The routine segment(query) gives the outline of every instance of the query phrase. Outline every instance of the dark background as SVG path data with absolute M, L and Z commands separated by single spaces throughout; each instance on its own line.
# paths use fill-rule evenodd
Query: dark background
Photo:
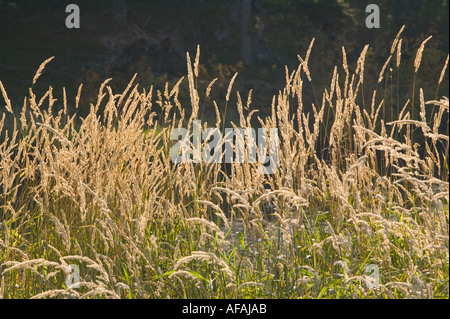
M 70 110 L 74 111 L 74 98 L 80 83 L 84 83 L 79 113 L 86 114 L 90 103 L 95 101 L 100 84 L 107 78 L 112 77 L 111 87 L 118 93 L 124 89 L 134 74 L 138 73 L 137 81 L 146 89 L 152 84 L 161 89 L 166 81 L 173 85 L 181 76 L 186 75 L 186 51 L 194 60 L 197 44 L 201 47 L 199 86 L 200 98 L 210 81 L 217 77 L 212 96 L 220 106 L 224 105 L 228 83 L 235 72 L 239 72 L 233 88 L 240 91 L 245 100 L 249 90 L 253 89 L 252 106 L 261 110 L 263 114 L 270 110 L 273 95 L 285 85 L 285 64 L 292 70 L 298 66 L 297 53 L 304 57 L 313 36 L 315 40 L 309 64 L 312 78 L 312 85 L 306 81 L 304 85 L 304 99 L 306 108 L 316 101 L 316 94 L 320 102 L 323 88 L 329 86 L 335 64 L 342 70 L 342 46 L 345 46 L 351 71 L 355 70 L 356 62 L 365 44 L 370 44 L 370 49 L 366 59 L 365 90 L 369 92 L 376 87 L 379 72 L 388 56 L 392 41 L 402 25 L 406 25 L 402 38 L 402 65 L 389 83 L 399 95 L 387 106 L 398 112 L 412 92 L 415 54 L 422 41 L 432 34 L 432 39 L 427 43 L 416 82 L 416 89 L 424 88 L 426 100 L 448 95 L 448 72 L 437 92 L 437 82 L 448 53 L 449 41 L 449 1 L 389 0 L 366 1 L 350 0 L 114 0 L 38 1 L 32 0 L 0 1 L 0 78 L 16 110 L 21 109 L 36 70 L 45 59 L 55 55 L 54 60 L 50 62 L 34 87 L 35 92 L 45 92 L 51 85 L 58 101 L 62 106 L 62 86 L 67 88 Z M 370 2 L 379 5 L 381 13 L 381 28 L 369 29 L 365 27 L 366 7 Z M 81 8 L 81 29 L 66 29 L 66 5 L 74 3 Z M 186 100 L 183 106 L 189 108 L 188 84 L 185 78 L 180 99 Z M 212 104 L 206 117 L 214 117 Z M 370 103 L 371 93 L 364 98 Z M 1 113 L 5 110 L 1 99 Z

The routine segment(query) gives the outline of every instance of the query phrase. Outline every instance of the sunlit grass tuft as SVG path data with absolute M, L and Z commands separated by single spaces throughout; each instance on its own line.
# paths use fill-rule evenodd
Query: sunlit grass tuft
M 448 118 L 449 98 L 427 101 L 420 89 L 418 105 L 405 100 L 397 119 L 386 120 L 382 94 L 375 91 L 366 102 L 362 94 L 365 47 L 356 65 L 348 65 L 343 48 L 343 69 L 336 68 L 329 88 L 324 90 L 320 103 L 307 112 L 302 101 L 303 80 L 312 81 L 307 65 L 312 48 L 312 43 L 295 71 L 286 70 L 286 85 L 273 100 L 271 115 L 262 119 L 251 105 L 251 95 L 244 106 L 238 92 L 237 127 L 248 128 L 254 119 L 264 128 L 279 128 L 279 168 L 273 175 L 260 175 L 258 163 L 234 163 L 226 167 L 218 163 L 184 163 L 176 165 L 170 159 L 170 132 L 176 127 L 189 127 L 197 117 L 201 98 L 206 99 L 202 106 L 215 111 L 217 123 L 202 125 L 223 128 L 235 75 L 232 79 L 223 104 L 207 100 L 211 88 L 201 97 L 196 88 L 200 50 L 196 56 L 193 69 L 188 55 L 188 79 L 193 113 L 188 117 L 178 98 L 182 80 L 169 90 L 142 89 L 132 80 L 123 93 L 115 94 L 105 80 L 86 118 L 68 114 L 66 94 L 62 103 L 56 100 L 51 87 L 43 97 L 36 96 L 32 87 L 19 116 L 13 110 L 4 86 L 0 83 L 7 110 L 0 123 L 0 132 L 5 138 L 0 145 L 0 297 L 7 298 L 448 298 L 449 278 L 448 134 L 440 129 Z M 400 32 L 392 46 L 391 54 L 380 70 L 379 83 L 384 80 L 392 56 L 396 53 L 398 69 L 400 61 Z M 67 266 L 75 263 L 80 269 L 79 288 L 66 288 Z M 426 39 L 418 50 L 413 77 L 417 76 Z M 375 286 L 367 269 L 376 267 L 380 281 Z M 13 131 L 3 132 L 5 118 L 13 123 Z M 38 70 L 35 81 L 49 59 Z M 80 90 L 75 102 L 78 106 Z

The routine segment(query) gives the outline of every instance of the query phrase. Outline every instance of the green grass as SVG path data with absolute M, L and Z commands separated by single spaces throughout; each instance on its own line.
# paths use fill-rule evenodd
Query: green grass
M 350 83 L 351 73 L 323 94 L 324 102 L 314 114 L 305 114 L 299 101 L 306 65 L 302 65 L 292 75 L 274 103 L 274 113 L 260 121 L 266 127 L 278 127 L 280 132 L 279 168 L 274 175 L 261 176 L 256 163 L 232 164 L 227 176 L 221 164 L 190 163 L 175 165 L 169 158 L 171 128 L 188 125 L 189 119 L 178 106 L 177 93 L 156 92 L 156 103 L 151 104 L 148 92 L 130 83 L 123 93 L 115 95 L 107 84 L 102 86 L 89 114 L 84 118 L 61 111 L 55 115 L 51 110 L 56 108 L 48 98 L 36 97 L 31 89 L 26 108 L 20 115 L 8 113 L 14 127 L 0 145 L 0 298 L 230 298 L 449 298 L 448 221 L 448 168 L 438 143 L 448 141 L 448 136 L 435 129 L 448 115 L 448 98 L 426 104 L 418 93 L 420 107 L 435 107 L 429 119 L 418 117 L 413 124 L 400 115 L 397 125 L 387 125 L 377 113 L 361 107 L 358 101 L 359 82 Z M 79 266 L 80 288 L 68 288 L 66 284 L 68 264 Z M 416 126 L 428 148 L 418 150 L 409 137 L 410 126 Z M 242 118 L 237 125 L 244 128 L 251 122 L 251 109 L 238 105 L 237 112 Z M 371 266 L 379 272 L 379 286 L 369 283 Z M 193 99 L 191 107 L 194 112 L 201 106 Z M 323 148 L 329 149 L 329 156 L 319 157 Z M 294 125 L 293 114 L 303 118 Z M 161 116 L 152 118 L 153 112 L 160 112 Z M 195 84 L 190 93 L 198 94 Z M 187 80 L 196 83 L 191 73 Z

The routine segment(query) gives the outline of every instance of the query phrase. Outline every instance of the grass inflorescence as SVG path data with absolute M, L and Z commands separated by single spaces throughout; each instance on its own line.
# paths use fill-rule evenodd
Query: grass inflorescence
M 412 101 L 403 101 L 397 118 L 387 120 L 383 96 L 393 88 L 363 96 L 365 47 L 355 66 L 348 64 L 344 47 L 342 69 L 336 66 L 330 84 L 310 113 L 305 110 L 302 99 L 303 83 L 312 81 L 308 66 L 313 41 L 295 71 L 286 70 L 286 85 L 272 101 L 270 117 L 260 118 L 251 104 L 251 92 L 247 98 L 237 93 L 237 122 L 230 125 L 245 129 L 256 123 L 265 129 L 278 128 L 280 141 L 277 172 L 262 176 L 257 162 L 233 163 L 228 167 L 220 163 L 173 163 L 170 159 L 170 131 L 183 126 L 191 130 L 193 121 L 209 107 L 216 113 L 217 122 L 210 125 L 223 130 L 235 75 L 231 79 L 223 108 L 208 98 L 214 79 L 204 94 L 197 90 L 199 48 L 193 67 L 187 54 L 191 117 L 187 117 L 178 95 L 183 78 L 171 89 L 166 85 L 165 90 L 142 89 L 132 80 L 122 93 L 116 94 L 104 81 L 87 117 L 68 114 L 66 93 L 62 103 L 56 101 L 52 87 L 40 98 L 30 89 L 20 114 L 14 112 L 4 86 L 0 87 L 7 106 L 0 123 L 3 140 L 0 146 L 0 297 L 7 298 L 449 298 L 449 233 L 448 135 L 440 129 L 448 118 L 449 102 L 447 97 L 427 101 L 422 89 L 412 93 Z M 400 31 L 377 81 L 387 81 L 387 73 L 400 66 Z M 66 287 L 69 264 L 78 265 L 80 278 L 78 288 Z M 411 75 L 416 78 L 427 38 L 421 45 Z M 376 284 L 368 270 L 376 267 L 379 280 Z M 4 132 L 5 121 L 12 121 L 13 131 Z M 32 82 L 37 80 L 49 58 L 39 69 Z M 75 101 L 78 108 L 81 85 Z

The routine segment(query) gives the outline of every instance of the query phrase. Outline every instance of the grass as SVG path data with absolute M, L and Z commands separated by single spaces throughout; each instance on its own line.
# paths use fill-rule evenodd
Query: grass
M 336 68 L 329 88 L 324 90 L 320 104 L 313 106 L 313 115 L 303 111 L 302 92 L 304 81 L 312 81 L 307 67 L 313 43 L 295 71 L 286 71 L 286 85 L 272 101 L 272 115 L 259 119 L 250 99 L 238 94 L 235 127 L 247 128 L 255 121 L 265 128 L 279 128 L 279 168 L 273 175 L 260 175 L 258 163 L 234 163 L 228 168 L 218 163 L 193 163 L 175 164 L 170 161 L 170 132 L 177 127 L 190 127 L 203 107 L 215 110 L 217 121 L 211 125 L 220 129 L 228 112 L 234 112 L 228 102 L 235 76 L 231 80 L 223 108 L 197 90 L 199 50 L 193 66 L 188 55 L 188 79 L 192 113 L 188 118 L 178 98 L 180 85 L 154 92 L 130 83 L 123 93 L 117 94 L 104 82 L 86 117 L 67 114 L 67 97 L 57 103 L 51 87 L 43 97 L 37 97 L 31 88 L 20 115 L 14 112 L 2 84 L 1 89 L 7 106 L 0 125 L 4 139 L 0 146 L 0 297 L 9 298 L 449 298 L 449 216 L 448 151 L 448 134 L 439 129 L 448 117 L 449 99 L 425 101 L 423 90 L 419 90 L 416 117 L 412 118 L 411 102 L 405 101 L 396 121 L 385 121 L 380 110 L 384 105 L 376 90 L 365 103 L 360 91 L 364 81 L 364 50 L 356 65 L 347 65 L 344 48 L 342 69 Z M 68 264 L 78 265 L 80 272 L 79 288 L 66 288 Z M 374 265 L 379 271 L 379 285 L 374 285 L 368 269 Z M 4 122 L 14 122 L 13 131 L 3 132 Z M 390 52 L 393 56 L 400 35 L 400 31 Z M 38 80 L 46 60 L 32 80 Z M 418 59 L 413 75 L 415 80 L 420 64 Z M 386 63 L 378 77 L 381 84 Z

